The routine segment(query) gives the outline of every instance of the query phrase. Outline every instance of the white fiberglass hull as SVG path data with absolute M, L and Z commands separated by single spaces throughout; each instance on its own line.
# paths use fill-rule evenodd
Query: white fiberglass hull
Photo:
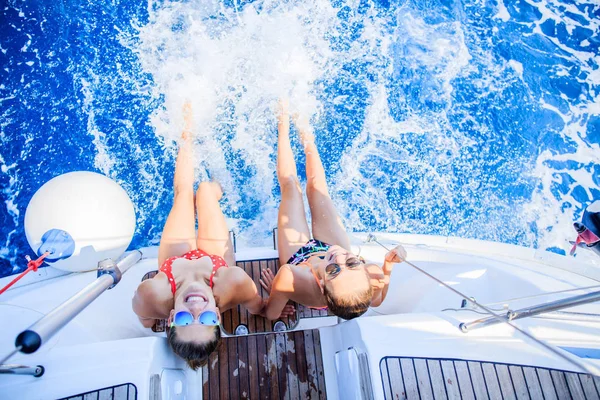
M 349 347 L 357 348 L 368 362 L 374 398 L 385 398 L 379 366 L 385 356 L 428 357 L 489 361 L 575 370 L 567 361 L 547 352 L 506 325 L 498 325 L 463 334 L 458 328 L 460 321 L 471 321 L 483 315 L 461 308 L 462 298 L 403 263 L 395 266 L 388 295 L 384 303 L 359 319 L 331 326 L 332 317 L 311 324 L 321 327 L 321 344 L 328 399 L 347 398 L 348 393 L 360 394 L 360 389 L 348 384 L 356 372 L 339 365 Z M 163 333 L 154 333 L 142 327 L 131 308 L 131 297 L 145 273 L 157 270 L 156 249 L 144 249 L 145 259 L 131 268 L 116 287 L 104 293 L 37 352 L 30 355 L 17 354 L 8 363 L 44 366 L 46 371 L 43 377 L 0 375 L 0 399 L 60 398 L 129 382 L 135 385 L 138 399 L 150 398 L 158 391 L 176 398 L 198 399 L 202 397 L 203 373 L 190 371 L 169 349 Z M 513 246 L 479 241 L 416 235 L 382 234 L 377 235 L 379 241 L 389 248 L 400 242 L 407 248 L 409 260 L 463 293 L 499 310 L 520 308 L 586 292 L 539 295 L 544 293 L 600 285 L 600 268 L 594 263 Z M 95 272 L 62 275 L 49 268 L 0 296 L 0 356 L 13 349 L 16 335 L 95 279 Z M 516 323 L 552 345 L 568 348 L 600 349 L 600 305 L 589 304 L 568 310 L 579 314 L 555 314 L 551 317 L 525 319 Z M 381 264 L 386 250 L 376 243 L 361 243 L 367 235 L 356 235 L 355 250 L 368 260 Z M 241 250 L 236 254 L 238 261 L 277 257 L 274 249 Z M 590 363 L 597 363 L 596 359 L 585 359 Z M 0 286 L 11 279 L 3 278 Z M 303 329 L 302 321 L 296 329 Z

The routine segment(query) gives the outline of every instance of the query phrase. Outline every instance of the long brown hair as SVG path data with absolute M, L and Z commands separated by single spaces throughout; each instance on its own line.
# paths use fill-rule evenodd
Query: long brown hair
M 168 341 L 174 353 L 185 360 L 190 368 L 195 371 L 206 364 L 210 355 L 217 349 L 220 343 L 221 335 L 220 327 L 215 325 L 215 335 L 214 339 L 201 343 L 192 342 L 180 340 L 177 336 L 176 331 L 176 327 L 167 328 L 167 335 Z

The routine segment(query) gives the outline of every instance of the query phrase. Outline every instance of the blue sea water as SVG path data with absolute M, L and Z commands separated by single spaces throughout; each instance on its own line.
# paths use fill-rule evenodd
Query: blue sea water
M 56 175 L 77 170 L 97 171 L 110 177 L 124 187 L 136 207 L 137 227 L 131 248 L 157 243 L 171 203 L 173 171 L 183 100 L 190 99 L 195 111 L 197 179 L 218 178 L 226 191 L 223 207 L 243 246 L 265 244 L 275 223 L 279 192 L 275 177 L 276 99 L 288 95 L 293 111 L 311 115 L 333 198 L 349 231 L 389 231 L 469 237 L 547 249 L 563 254 L 573 234 L 571 225 L 589 202 L 600 197 L 600 5 L 593 1 L 526 0 L 475 1 L 408 0 L 204 1 L 52 1 L 5 1 L 0 16 L 0 277 L 25 269 L 24 254 L 32 254 L 25 238 L 23 223 L 27 203 L 39 187 Z M 303 171 L 303 158 L 298 156 L 298 169 Z

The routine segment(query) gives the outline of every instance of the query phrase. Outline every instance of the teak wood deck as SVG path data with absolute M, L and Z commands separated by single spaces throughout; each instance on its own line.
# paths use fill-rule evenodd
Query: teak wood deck
M 591 375 L 551 369 L 518 365 L 464 360 L 402 357 L 385 357 L 380 362 L 381 376 L 386 400 L 397 399 L 545 399 L 600 399 L 600 378 Z
M 251 314 L 241 305 L 222 314 L 223 330 L 231 335 L 241 323 L 247 327 L 250 335 L 224 338 L 218 351 L 211 355 L 209 362 L 202 370 L 203 382 L 203 399 L 325 399 L 325 381 L 323 371 L 319 334 L 318 330 L 311 330 L 279 333 L 273 332 L 274 322 Z M 275 274 L 279 267 L 279 261 L 275 259 L 238 262 L 237 266 L 244 269 L 254 280 L 263 298 L 269 296 L 259 283 L 261 270 L 269 267 Z M 288 329 L 293 329 L 301 318 L 328 316 L 327 311 L 313 310 L 294 304 L 296 308 L 296 315 L 283 320 Z
M 311 330 L 288 332 L 274 332 L 274 322 L 252 315 L 241 305 L 222 314 L 222 330 L 231 336 L 239 325 L 245 325 L 251 335 L 243 336 L 223 337 L 219 348 L 211 356 L 208 363 L 202 369 L 204 399 L 326 399 L 326 394 L 319 334 L 318 330 Z M 269 296 L 259 282 L 261 270 L 267 268 L 276 273 L 279 267 L 279 261 L 274 259 L 237 262 L 237 266 L 245 270 L 254 280 L 263 298 Z M 296 326 L 300 318 L 324 317 L 328 315 L 327 310 L 314 310 L 294 303 L 297 315 L 283 319 L 288 330 Z M 158 321 L 152 329 L 156 332 L 165 332 L 166 321 Z M 146 273 L 142 280 L 156 276 L 157 271 Z

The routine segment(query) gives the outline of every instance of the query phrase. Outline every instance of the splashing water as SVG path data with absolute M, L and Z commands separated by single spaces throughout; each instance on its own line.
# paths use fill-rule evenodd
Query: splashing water
M 17 255 L 28 251 L 22 227 L 26 204 L 37 188 L 53 176 L 76 169 L 98 170 L 122 184 L 136 205 L 138 226 L 132 247 L 157 243 L 171 203 L 174 158 L 182 125 L 181 104 L 189 98 L 194 108 L 197 179 L 220 179 L 226 194 L 223 208 L 245 246 L 269 243 L 268 232 L 275 226 L 279 192 L 275 177 L 276 143 L 275 105 L 278 97 L 289 96 L 293 112 L 311 115 L 332 196 L 349 230 L 406 232 L 470 237 L 538 247 L 564 253 L 573 234 L 571 225 L 589 201 L 600 198 L 600 7 L 590 2 L 529 1 L 488 3 L 477 1 L 406 1 L 397 5 L 381 1 L 310 0 L 302 2 L 273 1 L 233 2 L 201 1 L 98 5 L 89 2 L 76 9 L 37 2 L 4 7 L 0 50 L 3 66 L 0 90 L 0 188 L 5 206 L 0 212 L 4 242 L 0 274 L 19 270 Z M 292 132 L 301 176 L 305 167 L 296 135 Z

